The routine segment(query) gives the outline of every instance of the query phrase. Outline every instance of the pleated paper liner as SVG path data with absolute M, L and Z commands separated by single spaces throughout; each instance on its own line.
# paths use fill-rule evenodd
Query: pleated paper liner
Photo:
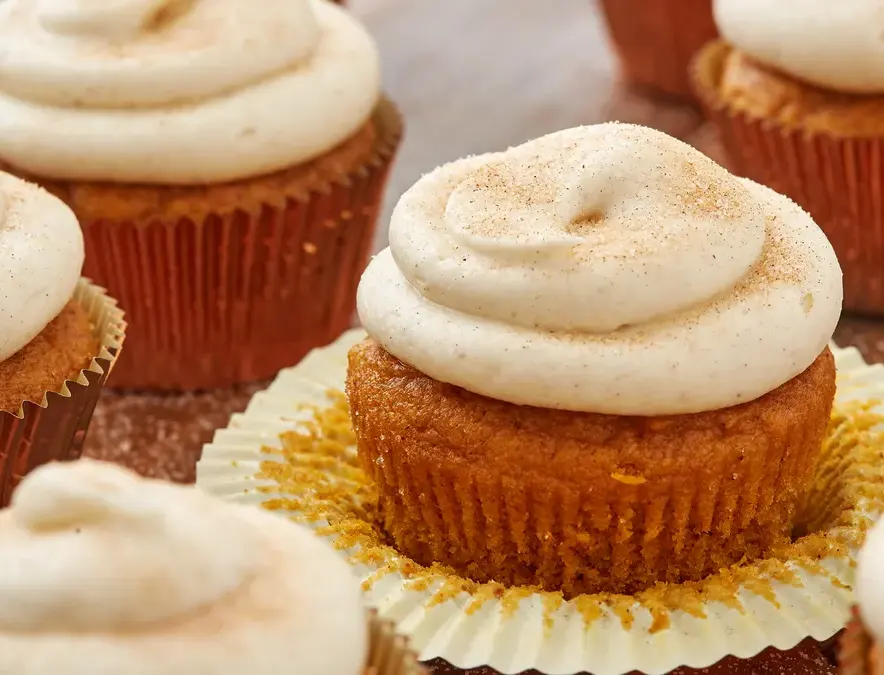
M 0 411 L 0 506 L 6 506 L 14 489 L 24 475 L 38 466 L 51 461 L 76 459 L 81 455 L 86 434 L 97 401 L 123 343 L 126 327 L 122 312 L 104 290 L 85 279 L 81 279 L 77 286 L 74 298 L 86 312 L 100 346 L 87 368 L 81 371 L 76 379 L 60 382 L 58 390 L 46 392 L 41 401 L 25 401 L 16 413 Z
M 834 349 L 839 375 L 837 404 L 804 521 L 810 533 L 769 558 L 729 568 L 703 582 L 661 586 L 634 596 L 584 595 L 565 602 L 560 594 L 539 592 L 531 588 L 472 583 L 439 567 L 423 568 L 383 543 L 376 529 L 376 492 L 359 466 L 343 390 L 347 349 L 365 336 L 361 331 L 350 331 L 328 348 L 317 350 L 296 367 L 282 371 L 269 389 L 256 395 L 243 415 L 239 415 L 206 446 L 197 468 L 197 485 L 224 499 L 264 506 L 312 526 L 345 554 L 363 579 L 367 602 L 410 637 L 422 661 L 439 657 L 462 669 L 485 665 L 506 674 L 535 669 L 548 675 L 583 672 L 599 675 L 618 675 L 635 670 L 651 675 L 663 674 L 679 666 L 706 667 L 729 655 L 748 658 L 771 646 L 785 651 L 809 637 L 823 642 L 846 624 L 852 600 L 853 554 L 861 544 L 865 527 L 884 504 L 884 416 L 884 407 L 871 402 L 884 397 L 884 366 L 866 366 L 856 350 Z
M 386 181 L 402 132 L 402 120 L 393 103 L 382 99 L 372 118 L 376 134 L 373 147 L 359 165 L 332 167 L 330 160 L 308 178 L 312 187 L 305 189 L 305 180 L 254 183 L 233 184 L 219 210 L 191 216 L 160 206 L 159 213 L 174 211 L 177 215 L 103 219 L 73 205 L 83 227 L 87 255 L 84 273 L 107 287 L 125 309 L 131 326 L 126 351 L 116 368 L 112 385 L 119 388 L 186 390 L 212 388 L 271 377 L 282 368 L 298 362 L 311 348 L 329 343 L 349 327 L 355 307 L 356 286 L 369 257 Z M 157 200 L 167 199 L 161 188 L 156 191 Z M 65 185 L 56 190 L 65 199 Z
M 424 675 L 424 671 L 410 647 L 407 639 L 397 633 L 394 626 L 391 622 L 382 620 L 377 617 L 376 613 L 372 612 L 369 618 L 369 653 L 367 663 L 362 675 Z
M 841 675 L 873 675 L 870 666 L 873 641 L 866 632 L 860 620 L 858 611 L 854 610 L 853 618 L 847 626 L 840 639 L 837 652 L 838 670 Z
M 847 137 L 785 125 L 774 119 L 763 118 L 734 109 L 720 96 L 718 87 L 724 61 L 730 48 L 723 41 L 715 41 L 698 54 L 691 70 L 693 86 L 708 116 L 718 130 L 734 173 L 748 177 L 790 197 L 811 214 L 830 240 L 843 268 L 844 310 L 866 314 L 884 315 L 884 147 L 884 137 Z
M 688 66 L 693 55 L 710 40 L 718 36 L 712 13 L 712 0 L 600 0 L 611 40 L 620 58 L 622 70 L 629 81 L 675 96 L 688 98 L 692 97 L 688 74 Z

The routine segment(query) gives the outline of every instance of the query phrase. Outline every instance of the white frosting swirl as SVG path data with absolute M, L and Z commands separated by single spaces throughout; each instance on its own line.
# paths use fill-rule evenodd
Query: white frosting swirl
M 12 356 L 27 344 L 60 314 L 73 295 L 80 276 L 84 259 L 84 246 L 81 229 L 75 215 L 64 203 L 44 190 L 0 171 L 0 361 Z
M 865 543 L 857 559 L 855 589 L 858 605 L 865 625 L 878 641 L 884 641 L 884 520 L 879 520 L 867 533 Z
M 60 179 L 171 184 L 217 183 L 275 171 L 316 157 L 348 138 L 368 119 L 379 95 L 379 60 L 375 44 L 362 26 L 342 9 L 324 0 L 262 0 L 258 3 L 227 0 L 7 0 L 0 5 L 0 157 L 23 170 Z
M 57 673 L 100 675 L 189 675 L 193 673 L 274 675 L 291 672 L 307 675 L 360 675 L 368 643 L 359 585 L 344 561 L 311 532 L 261 510 L 216 501 L 193 488 L 142 479 L 114 465 L 84 460 L 75 463 L 46 465 L 27 476 L 14 495 L 11 508 L 0 515 L 0 672 L 34 675 Z
M 727 41 L 759 61 L 807 82 L 838 91 L 861 94 L 884 92 L 884 41 L 881 36 L 884 25 L 884 4 L 877 0 L 857 0 L 841 3 L 824 0 L 714 0 L 714 15 L 720 32 Z
M 830 244 L 809 216 L 788 199 L 750 181 L 738 179 L 694 149 L 659 132 L 631 125 L 606 124 L 561 131 L 506 151 L 452 162 L 423 177 L 399 201 L 390 224 L 390 248 L 378 255 L 362 277 L 358 295 L 359 314 L 366 329 L 387 351 L 432 377 L 484 395 L 517 404 L 613 414 L 657 415 L 718 409 L 757 398 L 805 370 L 824 349 L 837 323 L 841 306 L 841 271 Z

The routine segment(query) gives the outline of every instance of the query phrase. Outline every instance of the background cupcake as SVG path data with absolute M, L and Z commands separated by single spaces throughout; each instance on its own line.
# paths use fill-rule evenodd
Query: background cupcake
M 697 58 L 693 71 L 694 86 L 719 132 L 735 170 L 793 198 L 811 213 L 830 239 L 844 270 L 844 309 L 871 314 L 884 314 L 884 200 L 880 180 L 884 141 L 884 72 L 879 31 L 880 6 L 872 1 L 838 8 L 823 2 L 806 3 L 797 14 L 781 3 L 765 0 L 718 0 L 713 4 L 723 40 L 710 43 Z
M 371 339 L 350 351 L 347 390 L 361 463 L 377 485 L 384 528 L 400 552 L 426 566 L 438 562 L 473 580 L 537 586 L 573 597 L 584 592 L 634 593 L 660 582 L 696 581 L 742 560 L 752 560 L 787 542 L 820 451 L 835 392 L 835 364 L 827 347 L 841 310 L 841 273 L 831 247 L 808 215 L 784 196 L 734 176 L 694 149 L 657 131 L 629 125 L 607 124 L 565 130 L 509 150 L 448 163 L 418 181 L 398 202 L 390 225 L 390 247 L 372 261 L 359 284 L 359 315 Z
M 362 606 L 359 583 L 336 553 L 307 530 L 254 508 L 224 504 L 193 488 L 146 480 L 111 464 L 85 461 L 44 466 L 21 484 L 9 509 L 0 514 L 0 555 L 9 563 L 0 585 L 0 671 L 34 675 L 56 672 L 146 675 L 184 675 L 190 673 L 277 675 L 406 675 L 420 673 L 414 659 L 388 627 L 370 620 Z
M 0 276 L 0 505 L 5 505 L 16 483 L 30 470 L 51 460 L 70 459 L 80 455 L 92 412 L 122 342 L 124 326 L 121 313 L 101 289 L 80 278 L 83 261 L 83 240 L 76 218 L 63 203 L 45 191 L 7 174 L 0 173 L 0 248 L 3 272 Z
M 692 95 L 688 74 L 690 59 L 699 49 L 717 34 L 711 12 L 711 0 L 599 0 L 605 17 L 611 41 L 619 56 L 623 73 L 629 81 L 656 89 L 668 94 L 687 97 Z
M 80 218 L 87 252 L 86 272 L 118 297 L 134 328 L 114 383 L 123 387 L 200 388 L 266 377 L 298 360 L 310 348 L 334 338 L 350 321 L 357 279 L 368 257 L 385 180 L 402 128 L 397 111 L 379 95 L 379 60 L 372 39 L 350 15 L 324 0 L 275 0 L 251 7 L 235 0 L 185 2 L 134 0 L 109 8 L 92 4 L 11 0 L 0 6 L 0 159 L 13 172 L 30 176 L 63 198 Z

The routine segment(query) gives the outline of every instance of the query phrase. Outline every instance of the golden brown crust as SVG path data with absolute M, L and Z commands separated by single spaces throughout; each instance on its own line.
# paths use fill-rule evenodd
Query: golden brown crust
M 327 189 L 330 184 L 368 162 L 376 151 L 375 141 L 377 134 L 375 122 L 370 120 L 351 137 L 333 149 L 312 161 L 273 173 L 230 183 L 200 186 L 127 185 L 110 183 L 54 181 L 50 178 L 32 176 L 14 167 L 0 164 L 0 168 L 37 183 L 65 201 L 84 224 L 96 220 L 149 222 L 154 219 L 171 220 L 188 219 L 200 222 L 212 214 L 223 215 L 239 210 L 257 214 L 265 204 L 279 205 L 287 198 L 304 200 L 311 191 Z
M 84 309 L 76 301 L 71 301 L 58 316 L 28 344 L 13 356 L 0 362 L 0 411 L 15 413 L 25 401 L 41 402 L 46 391 L 59 391 L 65 380 L 75 379 L 80 371 L 88 366 L 92 358 L 98 355 L 99 343 Z
M 851 136 L 873 136 L 884 135 L 884 95 L 851 95 L 823 89 L 803 82 L 759 63 L 742 52 L 724 45 L 720 53 L 706 51 L 701 58 L 717 58 L 714 75 L 720 99 L 730 108 L 757 117 L 775 120 L 786 127 L 800 127 L 811 131 Z
M 347 387 L 362 463 L 379 488 L 384 527 L 401 551 L 421 564 L 440 562 L 477 581 L 495 580 L 508 584 L 535 584 L 570 595 L 595 592 L 634 592 L 660 581 L 696 580 L 745 557 L 754 559 L 788 538 L 800 496 L 808 485 L 829 419 L 835 388 L 834 358 L 827 348 L 806 371 L 758 400 L 723 410 L 667 417 L 626 417 L 540 409 L 493 400 L 426 377 L 368 340 L 350 350 Z

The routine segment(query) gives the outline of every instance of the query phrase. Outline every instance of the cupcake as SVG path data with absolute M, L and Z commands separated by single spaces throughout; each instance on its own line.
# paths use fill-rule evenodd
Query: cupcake
M 884 272 L 880 263 L 884 253 L 884 211 L 879 183 L 880 158 L 884 144 L 884 72 L 878 23 L 880 4 L 865 1 L 840 10 L 822 2 L 805 3 L 797 14 L 781 3 L 761 0 L 716 0 L 714 13 L 724 40 L 711 43 L 698 55 L 692 71 L 693 85 L 719 132 L 736 171 L 793 198 L 815 218 L 830 240 L 846 272 L 844 283 L 844 305 L 846 310 L 879 315 L 884 313 Z
M 393 105 L 379 94 L 379 58 L 371 36 L 346 11 L 325 0 L 267 0 L 254 6 L 235 0 L 127 0 L 110 5 L 72 0 L 8 0 L 0 5 L 0 160 L 10 172 L 31 178 L 64 199 L 81 221 L 87 254 L 85 273 L 116 295 L 134 327 L 114 380 L 117 387 L 197 389 L 268 377 L 300 359 L 309 349 L 335 338 L 350 323 L 358 278 L 367 261 L 387 173 L 401 135 L 401 120 Z
M 691 97 L 688 73 L 689 60 L 702 46 L 717 35 L 711 9 L 711 0 L 600 0 L 600 6 L 604 16 L 610 39 L 619 57 L 622 70 L 626 78 L 633 83 L 655 89 L 667 94 L 683 97 Z
M 44 466 L 29 476 L 15 492 L 10 508 L 0 513 L 0 554 L 5 564 L 0 590 L 0 672 L 34 675 L 69 672 L 103 675 L 172 675 L 192 673 L 274 675 L 364 675 L 416 675 L 420 668 L 388 627 L 371 620 L 362 609 L 359 585 L 342 559 L 309 531 L 255 508 L 225 504 L 194 489 L 142 478 L 114 465 L 85 460 Z
M 632 593 L 660 582 L 696 581 L 738 561 L 751 560 L 788 541 L 799 503 L 812 476 L 834 399 L 835 367 L 827 345 L 841 313 L 841 271 L 827 239 L 808 215 L 788 199 L 746 179 L 737 178 L 694 149 L 661 133 L 633 125 L 605 124 L 561 131 L 501 153 L 476 156 L 442 166 L 418 181 L 398 202 L 390 225 L 390 246 L 371 262 L 358 287 L 358 313 L 370 337 L 350 350 L 347 389 L 361 463 L 377 485 L 382 526 L 399 551 L 421 564 L 441 563 L 472 579 L 562 591 L 566 597 L 595 592 Z
M 838 655 L 839 672 L 845 675 L 881 675 L 884 671 L 884 597 L 884 574 L 882 574 L 882 560 L 884 560 L 884 521 L 879 521 L 868 534 L 865 545 L 858 558 L 857 562 L 855 587 L 858 606 L 853 620 L 848 626 L 841 638 Z
M 47 461 L 75 458 L 80 455 L 92 413 L 122 341 L 124 327 L 121 313 L 103 291 L 80 277 L 84 254 L 82 233 L 74 215 L 66 205 L 45 191 L 8 174 L 0 173 L 0 362 L 0 505 L 7 505 L 12 490 L 24 474 Z

